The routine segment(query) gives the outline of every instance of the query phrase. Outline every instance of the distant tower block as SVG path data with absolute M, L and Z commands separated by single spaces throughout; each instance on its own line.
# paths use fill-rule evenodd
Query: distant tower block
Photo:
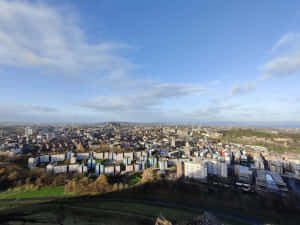
M 174 136 L 172 136 L 171 143 L 171 147 L 174 147 L 175 149 L 176 145 L 176 141 Z
M 182 161 L 177 161 L 176 165 L 177 167 L 177 178 L 179 178 L 183 176 L 184 172 L 184 166 Z
M 25 136 L 31 136 L 33 133 L 33 131 L 31 127 L 25 127 Z
M 186 147 L 190 147 L 189 142 L 190 141 L 186 141 L 185 145 Z

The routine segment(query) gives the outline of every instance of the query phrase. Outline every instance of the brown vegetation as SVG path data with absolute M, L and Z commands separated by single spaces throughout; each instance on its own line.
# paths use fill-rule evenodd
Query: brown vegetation
M 26 163 L 28 158 L 21 156 L 17 156 L 15 157 L 2 157 L 0 164 L 0 191 L 5 190 L 9 188 L 13 189 L 14 188 L 22 188 L 28 190 L 33 188 L 37 188 L 51 186 L 55 187 L 56 186 L 60 186 L 65 185 L 68 180 L 75 178 L 83 176 L 75 173 L 73 174 L 62 174 L 56 175 L 47 173 L 44 168 L 34 168 L 30 170 L 25 166 L 23 166 L 25 161 Z
M 110 184 L 108 181 L 106 176 L 102 174 L 95 180 L 92 179 L 87 177 L 83 177 L 80 179 L 75 179 L 69 180 L 67 184 L 65 186 L 65 193 L 69 193 L 84 194 L 99 194 L 118 191 L 121 191 L 128 188 L 128 184 L 118 183 Z

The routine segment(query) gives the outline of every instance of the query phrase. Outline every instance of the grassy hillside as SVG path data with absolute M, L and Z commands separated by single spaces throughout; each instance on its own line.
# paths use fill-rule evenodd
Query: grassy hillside
M 24 204 L 18 208 L 0 212 L 0 224 L 5 223 L 9 221 L 9 224 L 19 224 L 21 221 L 23 225 L 42 224 L 48 225 L 57 224 L 83 224 L 96 225 L 103 224 L 126 225 L 154 225 L 157 217 L 162 215 L 167 219 L 179 225 L 184 225 L 194 217 L 202 214 L 203 210 L 188 210 L 183 208 L 172 206 L 168 206 L 158 203 L 145 203 L 141 201 L 129 201 L 95 198 L 88 199 L 75 199 L 51 202 Z M 225 222 L 226 225 L 245 225 L 250 224 L 239 222 L 222 216 L 221 220 Z
M 273 134 L 261 131 L 249 129 L 233 129 L 229 130 L 225 130 L 221 132 L 225 138 L 234 138 L 246 136 L 244 137 L 250 137 L 254 136 L 262 138 L 271 138 L 271 139 L 276 136 Z
M 300 153 L 300 134 L 290 133 L 277 133 L 277 134 L 265 131 L 252 129 L 239 129 L 224 130 L 220 132 L 224 135 L 220 139 L 223 141 L 227 141 L 247 145 L 256 145 L 265 147 L 273 151 L 281 153 L 287 152 L 291 152 Z
M 294 196 L 287 196 L 286 198 L 276 195 L 259 195 L 252 193 L 246 193 L 236 190 L 227 190 L 215 186 L 211 186 L 203 184 L 186 184 L 179 182 L 174 183 L 170 182 L 160 182 L 158 183 L 149 183 L 129 189 L 101 195 L 75 197 L 67 199 L 61 198 L 54 201 L 35 204 L 26 204 L 27 201 L 18 200 L 9 202 L 10 206 L 7 206 L 7 200 L 0 200 L 0 219 L 0 224 L 13 220 L 17 222 L 23 221 L 27 224 L 118 224 L 126 225 L 133 224 L 154 224 L 155 218 L 161 214 L 169 220 L 176 222 L 177 225 L 184 224 L 195 216 L 207 211 L 219 217 L 229 225 L 238 225 L 269 223 L 281 225 L 296 225 L 299 220 L 299 210 L 296 206 L 298 201 Z M 17 207 L 19 203 L 21 207 Z
M 4 192 L 0 192 L 0 199 L 10 199 L 17 198 L 15 199 L 21 198 L 19 199 L 26 198 L 34 198 L 53 197 L 61 197 L 66 196 L 64 192 L 64 186 L 61 186 L 57 187 L 46 187 L 35 190 L 29 190 L 27 191 L 20 189 L 9 190 Z

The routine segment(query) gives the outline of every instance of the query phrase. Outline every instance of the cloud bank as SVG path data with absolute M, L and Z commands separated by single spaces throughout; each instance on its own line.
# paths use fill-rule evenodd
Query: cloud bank
M 202 87 L 189 84 L 169 84 L 166 83 L 162 84 L 153 84 L 148 86 L 146 90 L 142 91 L 136 92 L 132 95 L 122 96 L 124 95 L 102 96 L 98 96 L 92 99 L 88 102 L 79 104 L 79 106 L 88 108 L 100 111 L 143 111 L 148 109 L 150 110 L 154 107 L 160 106 L 164 100 L 173 99 L 194 95 L 205 94 L 206 89 Z
M 44 71 L 71 76 L 90 71 L 106 72 L 110 72 L 116 68 L 129 68 L 134 66 L 127 59 L 115 53 L 118 51 L 129 46 L 128 45 L 106 41 L 100 41 L 96 43 L 88 43 L 84 30 L 80 27 L 79 19 L 74 10 L 53 8 L 40 2 L 37 4 L 30 3 L 26 1 L 14 1 L 2 0 L 0 3 L 0 64 L 21 67 L 39 68 Z
M 260 78 L 262 80 L 266 80 L 274 78 L 281 78 L 293 75 L 300 71 L 300 33 L 290 32 L 291 33 L 284 34 L 279 40 L 272 48 L 273 51 L 278 50 L 283 47 L 287 47 L 287 52 L 283 54 L 284 53 L 279 53 L 279 55 L 273 58 L 260 67 L 263 74 Z

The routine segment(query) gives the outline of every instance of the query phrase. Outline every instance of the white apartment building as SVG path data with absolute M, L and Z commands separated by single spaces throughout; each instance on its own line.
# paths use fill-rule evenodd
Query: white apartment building
M 88 159 L 90 155 L 88 154 L 90 153 L 77 153 L 76 158 L 78 159 L 76 160 L 81 160 Z
M 30 157 L 28 160 L 28 167 L 31 168 L 36 167 L 38 163 L 38 158 L 36 158 Z
M 184 162 L 184 176 L 187 177 L 197 179 L 205 179 L 207 176 L 207 168 L 205 164 L 203 163 L 188 162 Z
M 133 152 L 125 152 L 124 154 L 124 158 L 129 158 L 133 160 L 134 159 L 134 155 Z
M 166 170 L 168 167 L 168 160 L 159 160 L 158 164 L 159 162 L 159 169 L 162 170 Z
M 94 152 L 93 155 L 95 159 L 103 159 L 104 157 L 104 153 L 103 152 L 97 153 Z
M 25 136 L 31 136 L 33 133 L 33 131 L 31 127 L 25 127 Z
M 65 161 L 63 160 L 65 160 L 65 154 L 54 154 L 56 155 L 51 155 L 51 162 Z
M 228 177 L 227 164 L 225 163 L 213 160 L 206 160 L 205 163 L 207 167 L 207 174 L 210 175 L 214 175 L 220 177 L 226 178 Z
M 39 156 L 39 162 L 42 163 L 46 163 L 50 161 L 50 159 L 49 155 L 41 155 L 43 156 Z
M 67 165 L 62 165 L 60 166 L 54 166 L 53 171 L 53 172 L 57 174 L 58 173 L 67 173 L 68 167 Z

